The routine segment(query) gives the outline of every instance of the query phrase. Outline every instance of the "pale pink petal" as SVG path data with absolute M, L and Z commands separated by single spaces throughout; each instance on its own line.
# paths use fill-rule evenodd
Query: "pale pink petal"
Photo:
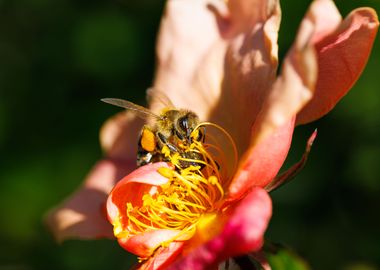
M 243 153 L 249 142 L 250 135 L 249 129 L 262 106 L 265 94 L 276 76 L 277 60 L 277 35 L 280 19 L 280 12 L 278 1 L 248 1 L 251 12 L 246 15 L 251 17 L 246 23 L 245 27 L 234 27 L 240 23 L 238 13 L 242 10 L 234 7 L 244 2 L 234 1 L 229 12 L 221 1 L 184 1 L 169 1 L 161 27 L 158 43 L 158 69 L 154 86 L 154 90 L 165 92 L 173 101 L 176 106 L 193 110 L 200 116 L 201 120 L 209 120 L 218 124 L 227 129 L 231 133 L 238 145 L 239 153 Z M 160 105 L 152 104 L 152 108 L 155 109 Z M 257 22 L 253 27 L 252 22 Z
M 235 141 L 240 155 L 242 155 L 248 146 L 251 138 L 251 127 L 256 120 L 258 114 L 262 107 L 266 96 L 276 76 L 276 71 L 278 62 L 277 55 L 278 48 L 277 43 L 278 30 L 280 22 L 281 14 L 278 1 L 256 1 L 231 1 L 231 5 L 244 5 L 249 4 L 251 10 L 254 17 L 250 19 L 256 22 L 254 26 L 247 20 L 248 27 L 241 28 L 241 32 L 236 32 L 233 37 L 229 42 L 226 54 L 224 58 L 223 73 L 222 81 L 215 85 L 221 89 L 220 96 L 209 116 L 210 120 L 218 124 L 224 128 L 231 134 Z M 206 77 L 208 72 L 201 68 L 199 74 L 200 78 L 204 73 Z M 261 15 L 257 18 L 256 9 Z M 235 14 L 236 20 L 240 17 Z M 203 62 L 207 64 L 207 58 Z M 238 8 L 236 12 L 242 9 Z
M 172 270 L 177 269 L 190 269 L 195 270 L 216 268 L 219 262 L 223 261 L 230 257 L 241 255 L 250 252 L 258 251 L 262 247 L 263 241 L 263 236 L 268 224 L 272 211 L 271 201 L 269 195 L 263 190 L 259 188 L 254 188 L 236 207 L 233 212 L 220 235 L 192 251 L 188 254 L 178 260 L 175 264 L 171 265 L 168 269 Z
M 332 0 L 314 0 L 311 4 L 305 16 L 306 18 L 310 18 L 311 21 L 314 21 L 315 29 L 314 33 L 310 40 L 311 43 L 315 44 L 317 43 L 336 30 L 336 28 L 341 24 L 342 18 L 337 8 Z
M 101 141 L 103 148 L 107 155 L 107 159 L 102 160 L 94 167 L 86 178 L 82 186 L 68 198 L 54 209 L 50 210 L 46 217 L 46 221 L 50 229 L 58 241 L 62 241 L 69 238 L 78 238 L 87 239 L 103 237 L 113 237 L 112 227 L 106 219 L 105 205 L 108 194 L 117 182 L 136 167 L 136 156 L 138 135 L 142 125 L 142 121 L 138 119 L 132 114 L 123 112 L 107 121 L 102 130 L 101 135 Z
M 265 0 L 267 1 L 259 0 L 228 0 L 228 5 L 230 12 L 230 19 L 232 26 L 230 31 L 236 32 L 241 31 L 243 32 L 254 26 L 267 20 L 268 16 L 268 13 L 272 13 L 270 12 L 279 5 L 279 0 Z
M 307 102 L 311 100 L 315 87 L 317 76 L 317 64 L 316 55 L 313 47 L 310 43 L 310 39 L 313 35 L 315 30 L 315 23 L 312 19 L 305 17 L 302 22 L 295 41 L 287 55 L 282 66 L 281 73 L 270 90 L 253 128 L 251 144 L 255 145 L 274 131 L 279 127 L 289 122 L 302 108 Z
M 194 0 L 185 0 L 181 1 L 171 0 L 167 2 L 160 29 L 157 46 L 157 56 L 158 62 L 156 76 L 154 82 L 154 91 L 158 90 L 165 93 L 177 107 L 182 108 L 192 109 L 203 118 L 203 112 L 206 108 L 208 96 L 200 92 L 192 87 L 194 76 L 215 43 L 221 43 L 221 38 L 215 12 L 210 6 L 222 8 L 226 9 L 224 2 L 220 1 Z M 156 111 L 162 107 L 162 104 L 151 104 L 151 108 Z M 191 93 L 191 99 L 189 99 L 189 93 Z
M 94 167 L 86 179 L 83 186 L 81 187 L 62 203 L 48 213 L 46 217 L 46 222 L 56 239 L 61 242 L 66 239 L 79 238 L 84 239 L 88 239 L 104 237 L 113 237 L 112 228 L 106 217 L 105 204 L 108 194 L 118 180 L 124 175 L 130 171 L 135 167 L 135 162 L 132 163 L 109 160 L 102 160 Z
M 238 198 L 248 191 L 253 186 L 257 186 L 264 187 L 275 177 L 282 165 L 287 155 L 290 145 L 293 132 L 295 116 L 301 109 L 312 97 L 316 81 L 316 56 L 313 48 L 310 44 L 310 40 L 315 30 L 314 23 L 311 19 L 306 17 L 302 22 L 295 41 L 286 58 L 284 61 L 280 75 L 269 91 L 264 101 L 260 112 L 251 130 L 250 145 L 248 150 L 243 157 L 241 161 L 237 172 L 229 188 L 229 198 Z
M 136 160 L 137 148 L 140 132 L 144 124 L 144 120 L 138 117 L 132 112 L 123 110 L 107 120 L 103 125 L 100 132 L 100 139 L 101 147 L 108 157 L 120 159 Z M 119 111 L 121 110 L 115 106 L 115 112 Z M 109 106 L 111 105 L 105 104 L 103 106 Z
M 313 98 L 297 116 L 297 124 L 304 124 L 316 120 L 329 112 L 336 104 L 350 89 L 359 77 L 365 66 L 369 56 L 375 39 L 379 24 L 376 12 L 370 8 L 361 8 L 353 11 L 347 17 L 334 32 L 329 35 L 327 30 L 323 35 L 315 39 L 315 45 L 318 55 L 318 65 L 319 69 L 316 90 Z M 327 9 L 318 9 L 319 0 L 311 8 L 308 16 L 317 17 L 320 23 L 332 13 Z M 331 8 L 329 9 L 334 9 L 332 1 L 321 1 L 324 2 L 330 2 Z

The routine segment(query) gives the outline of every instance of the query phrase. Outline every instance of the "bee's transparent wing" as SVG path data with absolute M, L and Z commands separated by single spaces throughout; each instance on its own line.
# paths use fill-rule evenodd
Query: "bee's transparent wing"
M 159 89 L 155 88 L 148 88 L 147 91 L 147 98 L 148 104 L 152 105 L 154 101 L 155 105 L 156 107 L 157 105 L 162 108 L 169 108 L 174 109 L 175 107 L 174 105 L 167 95 Z
M 156 114 L 152 112 L 148 109 L 142 106 L 138 105 L 126 100 L 114 98 L 104 98 L 100 100 L 102 101 L 109 104 L 120 107 L 130 110 L 134 111 L 135 114 L 140 117 L 144 119 L 152 119 L 150 118 L 156 119 L 160 119 L 161 117 Z

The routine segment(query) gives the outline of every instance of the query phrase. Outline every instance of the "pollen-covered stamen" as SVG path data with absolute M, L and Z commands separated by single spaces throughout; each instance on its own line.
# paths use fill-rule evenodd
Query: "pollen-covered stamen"
M 159 187 L 159 191 L 153 195 L 149 194 L 145 194 L 142 199 L 144 204 L 140 207 L 133 207 L 129 202 L 127 205 L 127 215 L 129 219 L 129 224 L 128 228 L 131 234 L 137 234 L 147 230 L 167 229 L 182 231 L 181 235 L 185 233 L 193 234 L 195 226 L 203 214 L 215 211 L 219 201 L 223 198 L 224 192 L 216 176 L 211 176 L 205 179 L 199 167 L 189 166 L 188 168 L 178 171 L 167 168 L 163 168 L 159 169 L 159 173 L 168 178 L 169 182 Z
M 179 238 L 183 239 L 191 237 L 194 233 L 198 223 L 204 215 L 218 211 L 223 202 L 224 196 L 224 181 L 228 180 L 229 175 L 222 171 L 226 161 L 221 147 L 210 142 L 206 143 L 201 142 L 195 139 L 199 137 L 198 130 L 201 126 L 216 126 L 230 138 L 227 132 L 218 126 L 211 123 L 200 123 L 191 135 L 193 139 L 190 145 L 181 147 L 184 152 L 171 152 L 165 145 L 162 149 L 162 153 L 169 162 L 174 165 L 175 169 L 164 167 L 157 170 L 163 176 L 168 179 L 168 182 L 158 187 L 156 191 L 144 195 L 142 199 L 142 205 L 134 207 L 131 203 L 127 203 L 128 230 L 130 234 L 138 234 L 148 231 L 163 229 L 168 230 L 174 230 L 179 232 L 176 236 L 159 245 L 163 246 Z M 210 149 L 215 150 L 219 154 L 219 158 L 216 158 Z M 231 140 L 234 149 L 235 145 Z
M 223 179 L 223 185 L 225 188 L 228 184 L 230 179 L 234 174 L 236 170 L 238 163 L 238 153 L 236 145 L 233 139 L 229 133 L 225 129 L 218 125 L 210 122 L 202 122 L 196 126 L 192 134 L 193 142 L 192 146 L 197 150 L 201 151 L 202 155 L 205 156 L 219 168 L 220 175 L 219 179 Z M 214 128 L 224 136 L 216 136 L 220 139 L 219 140 L 215 137 L 207 129 L 206 140 L 204 143 L 196 140 L 199 131 L 198 130 L 203 127 L 210 127 Z M 221 140 L 222 137 L 227 140 L 225 141 Z

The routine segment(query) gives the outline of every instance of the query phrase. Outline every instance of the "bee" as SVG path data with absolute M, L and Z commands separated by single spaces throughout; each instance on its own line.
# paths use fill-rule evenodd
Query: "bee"
M 137 160 L 137 166 L 142 166 L 150 163 L 162 161 L 170 161 L 162 149 L 166 146 L 172 154 L 178 153 L 183 160 L 179 160 L 179 165 L 182 169 L 191 166 L 204 166 L 196 161 L 203 161 L 203 156 L 197 152 L 189 150 L 193 140 L 204 142 L 205 135 L 204 128 L 195 129 L 200 122 L 199 117 L 194 112 L 183 109 L 176 109 L 170 103 L 169 107 L 163 109 L 160 114 L 156 114 L 150 110 L 146 108 L 126 100 L 113 98 L 105 98 L 100 101 L 133 111 L 139 117 L 149 120 L 153 120 L 151 124 L 147 124 L 143 126 L 138 142 Z M 195 130 L 195 137 L 193 133 Z

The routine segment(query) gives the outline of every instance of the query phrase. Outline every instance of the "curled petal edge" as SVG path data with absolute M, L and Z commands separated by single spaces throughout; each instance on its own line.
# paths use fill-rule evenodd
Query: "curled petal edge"
M 297 125 L 311 122 L 327 114 L 351 88 L 358 79 L 364 69 L 369 57 L 377 32 L 379 25 L 377 14 L 372 8 L 360 8 L 351 12 L 335 31 L 316 42 L 315 46 L 318 56 L 318 80 L 315 93 L 313 98 L 303 109 L 297 116 Z
M 244 194 L 253 186 L 257 186 L 264 187 L 271 182 L 278 172 L 286 158 L 290 145 L 294 127 L 295 116 L 312 97 L 315 87 L 317 72 L 317 66 L 315 50 L 310 41 L 316 28 L 314 22 L 307 17 L 305 17 L 298 32 L 296 39 L 283 64 L 281 74 L 272 87 L 252 128 L 252 133 L 251 142 L 248 150 L 243 157 L 235 177 L 232 181 L 228 191 L 230 199 L 240 198 Z

